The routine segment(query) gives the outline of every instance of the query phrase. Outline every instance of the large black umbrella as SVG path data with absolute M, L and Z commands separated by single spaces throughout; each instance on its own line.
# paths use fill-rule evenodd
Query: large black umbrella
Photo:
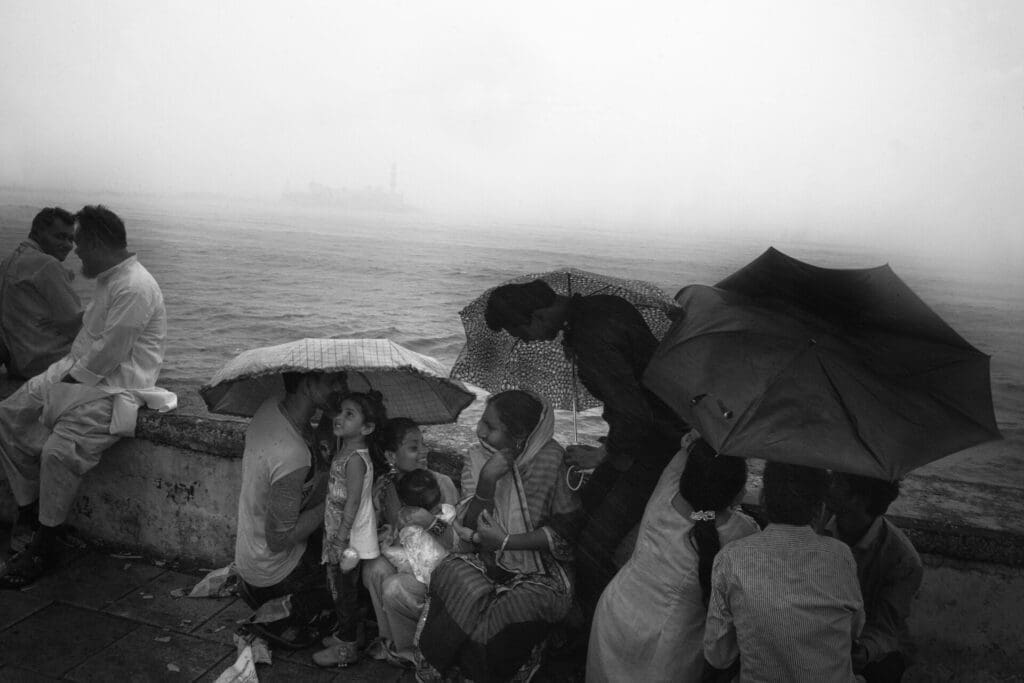
M 866 269 L 828 269 L 812 266 L 770 249 L 750 264 L 713 287 L 695 285 L 682 289 L 675 298 L 685 313 L 665 336 L 647 368 L 644 383 L 686 419 L 721 453 L 815 466 L 893 480 L 908 471 L 953 452 L 1000 437 L 993 413 L 989 376 L 989 357 L 970 345 L 923 302 L 888 266 Z

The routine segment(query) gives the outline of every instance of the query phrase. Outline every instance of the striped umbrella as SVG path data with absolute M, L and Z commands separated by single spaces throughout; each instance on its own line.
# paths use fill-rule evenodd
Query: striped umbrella
M 387 339 L 304 339 L 280 345 L 247 350 L 230 361 L 216 373 L 209 383 L 200 388 L 200 393 L 211 412 L 246 417 L 253 415 L 267 397 L 284 392 L 282 372 L 347 372 L 349 390 L 354 391 L 376 390 L 381 392 L 388 415 L 408 417 L 419 424 L 437 424 L 454 422 L 463 409 L 472 403 L 475 397 L 461 382 L 447 378 L 447 368 L 434 358 L 415 352 Z

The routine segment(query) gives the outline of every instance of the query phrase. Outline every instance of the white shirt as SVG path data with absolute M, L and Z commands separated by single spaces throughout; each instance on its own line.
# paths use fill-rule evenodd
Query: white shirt
M 166 332 L 166 314 L 161 290 L 154 277 L 132 256 L 98 275 L 92 301 L 84 313 L 82 328 L 74 340 L 68 357 L 74 362 L 69 374 L 81 383 L 116 393 L 123 389 L 147 389 L 155 386 L 162 365 Z
M 239 575 L 249 584 L 259 587 L 273 586 L 286 578 L 299 563 L 306 546 L 305 540 L 279 552 L 272 551 L 267 544 L 265 530 L 271 487 L 278 481 L 297 470 L 311 466 L 311 454 L 303 438 L 279 407 L 279 398 L 275 396 L 267 399 L 256 412 L 246 431 L 242 468 L 242 482 L 239 501 L 235 561 Z

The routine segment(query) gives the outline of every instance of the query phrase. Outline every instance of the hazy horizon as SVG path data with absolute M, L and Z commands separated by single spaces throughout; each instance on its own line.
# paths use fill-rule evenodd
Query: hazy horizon
M 824 242 L 933 257 L 975 268 L 1024 266 L 1024 2 L 790 2 L 660 3 L 628 9 L 605 3 L 486 5 L 465 2 L 328 4 L 122 2 L 9 2 L 1 6 L 0 186 L 62 190 L 67 194 L 204 195 L 273 201 L 312 182 L 335 187 L 388 187 L 393 164 L 400 193 L 425 216 L 628 229 L 645 238 L 671 233 L 738 235 L 770 241 L 802 234 Z

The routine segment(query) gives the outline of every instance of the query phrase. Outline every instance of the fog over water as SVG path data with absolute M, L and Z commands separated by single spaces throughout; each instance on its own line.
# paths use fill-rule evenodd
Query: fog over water
M 389 187 L 392 176 L 409 206 L 452 221 L 585 227 L 647 239 L 660 235 L 778 240 L 804 238 L 1011 278 L 1024 267 L 1024 40 L 1024 3 L 1008 0 L 979 3 L 940 1 L 654 3 L 636 8 L 601 2 L 529 3 L 127 2 L 5 2 L 0 8 L 0 186 L 48 189 L 56 204 L 63 194 L 83 193 L 114 204 L 118 193 L 202 193 L 269 202 L 316 182 L 336 188 Z

